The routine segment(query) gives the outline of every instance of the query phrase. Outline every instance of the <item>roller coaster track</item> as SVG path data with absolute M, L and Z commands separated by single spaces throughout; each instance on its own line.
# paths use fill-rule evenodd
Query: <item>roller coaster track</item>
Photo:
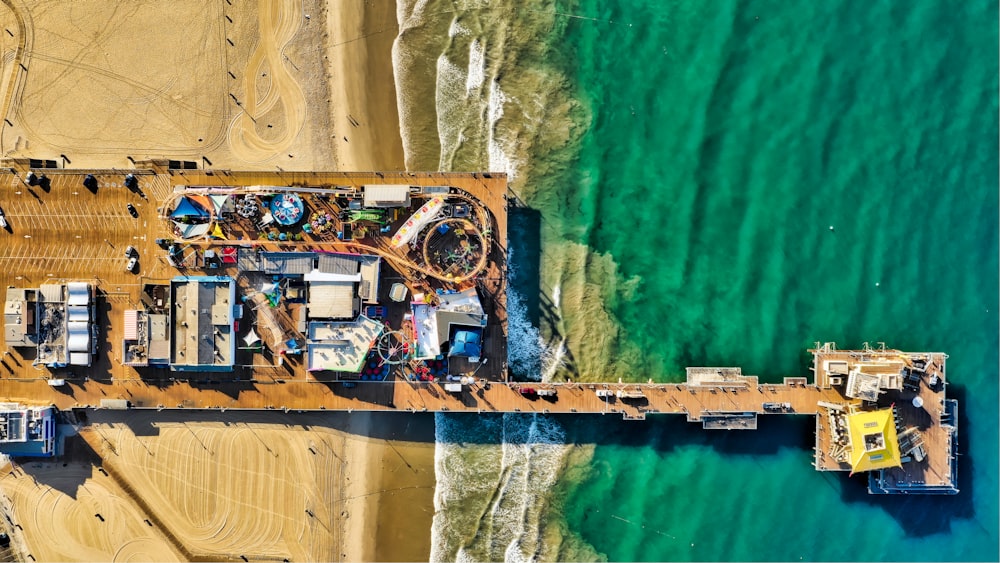
M 484 233 L 477 227 L 477 235 L 483 240 L 484 246 L 482 255 L 475 268 L 463 276 L 450 276 L 426 267 L 410 259 L 379 247 L 352 241 L 325 242 L 321 241 L 281 241 L 281 245 L 307 249 L 314 247 L 334 246 L 356 248 L 379 256 L 396 265 L 448 283 L 463 283 L 476 277 L 485 270 L 488 263 L 492 236 Z M 170 221 L 169 214 L 175 200 L 186 195 L 196 195 L 218 194 L 233 195 L 242 194 L 269 195 L 267 193 L 245 187 L 229 189 L 222 191 L 209 191 L 197 190 L 174 192 L 165 199 L 160 209 L 160 218 L 165 221 Z M 218 246 L 234 244 L 256 246 L 274 245 L 276 241 L 245 239 L 217 239 L 208 238 L 201 240 L 185 240 L 186 244 Z M 490 216 L 479 202 L 473 198 L 464 194 L 449 194 L 448 199 L 462 199 L 475 211 L 479 224 L 493 226 Z M 217 219 L 214 209 L 209 209 L 209 223 L 215 223 Z M 309 190 L 313 193 L 334 192 L 331 190 Z M 294 189 L 276 191 L 295 191 Z

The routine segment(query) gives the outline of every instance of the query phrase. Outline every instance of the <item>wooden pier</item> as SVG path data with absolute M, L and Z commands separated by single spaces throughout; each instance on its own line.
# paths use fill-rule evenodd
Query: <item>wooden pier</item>
M 188 409 L 233 410 L 242 409 L 296 411 L 404 411 L 408 412 L 582 414 L 620 416 L 627 420 L 643 420 L 652 414 L 679 414 L 707 429 L 755 430 L 757 416 L 782 415 L 814 416 L 816 420 L 815 469 L 823 471 L 850 471 L 852 467 L 830 454 L 836 446 L 828 420 L 831 411 L 892 406 L 898 414 L 898 428 L 918 427 L 923 440 L 923 458 L 872 473 L 872 492 L 958 493 L 955 453 L 958 420 L 947 408 L 944 390 L 944 354 L 909 354 L 896 351 L 835 351 L 828 348 L 813 350 L 817 364 L 844 359 L 854 365 L 882 365 L 887 357 L 912 365 L 913 359 L 928 358 L 930 377 L 938 376 L 939 388 L 921 379 L 916 389 L 877 399 L 878 406 L 846 395 L 842 384 L 826 386 L 808 383 L 805 377 L 789 377 L 781 384 L 760 383 L 755 376 L 742 376 L 737 368 L 690 368 L 686 384 L 632 383 L 501 383 L 478 380 L 456 392 L 446 390 L 444 383 L 394 381 L 353 383 L 286 380 L 252 381 L 220 381 L 176 378 L 156 381 L 137 379 L 93 380 L 69 380 L 61 387 L 51 387 L 45 379 L 0 379 L 0 398 L 31 404 L 52 404 L 61 409 L 90 408 Z M 924 407 L 914 407 L 913 397 L 921 397 Z
M 759 416 L 782 415 L 814 416 L 816 423 L 815 469 L 823 471 L 851 471 L 844 418 L 858 412 L 891 411 L 895 428 L 888 440 L 906 447 L 897 466 L 871 471 L 870 493 L 957 493 L 957 404 L 946 399 L 945 354 L 907 353 L 883 348 L 841 351 L 830 343 L 814 349 L 813 377 L 787 377 L 781 384 L 763 383 L 735 368 L 688 368 L 685 383 L 509 383 L 506 368 L 506 284 L 507 204 L 506 179 L 502 174 L 287 172 L 250 172 L 171 170 L 149 163 L 151 169 L 130 171 L 138 178 L 137 189 L 124 188 L 125 171 L 46 171 L 49 176 L 43 186 L 28 182 L 22 168 L 0 175 L 0 203 L 11 227 L 0 233 L 0 281 L 4 287 L 36 287 L 52 281 L 87 280 L 98 289 L 100 344 L 90 367 L 50 369 L 35 365 L 23 348 L 8 348 L 0 361 L 0 396 L 4 401 L 61 408 L 216 409 L 237 412 L 242 409 L 496 413 L 595 414 L 642 421 L 650 415 L 679 415 L 710 430 L 754 430 Z M 358 187 L 373 184 L 454 187 L 489 212 L 492 241 L 488 270 L 474 281 L 490 317 L 482 355 L 490 360 L 462 384 L 455 381 L 420 382 L 404 369 L 384 382 L 344 381 L 333 375 L 307 372 L 301 360 L 279 362 L 256 353 L 230 373 L 198 374 L 124 365 L 122 343 L 124 311 L 143 307 L 142 283 L 168 280 L 180 272 L 169 265 L 155 239 L 173 236 L 158 204 L 178 190 L 194 187 L 240 188 L 249 186 Z M 346 250 L 337 240 L 291 242 L 253 240 L 240 240 L 239 246 L 263 246 L 270 250 Z M 139 250 L 138 276 L 124 271 L 126 246 Z M 402 267 L 398 273 L 415 293 L 424 281 Z M 93 172 L 99 187 L 91 190 L 81 183 L 86 173 Z M 206 239 L 193 243 L 207 247 L 215 243 Z

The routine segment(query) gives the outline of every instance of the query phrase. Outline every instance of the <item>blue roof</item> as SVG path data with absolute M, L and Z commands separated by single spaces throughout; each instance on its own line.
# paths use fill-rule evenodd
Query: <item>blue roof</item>
M 481 355 L 481 338 L 480 333 L 466 330 L 459 330 L 456 334 L 454 340 L 452 341 L 449 356 L 478 357 Z
M 11 457 L 53 457 L 55 454 L 54 448 L 46 453 L 45 448 L 45 442 L 41 440 L 30 440 L 25 442 L 7 443 L 0 445 L 0 452 Z

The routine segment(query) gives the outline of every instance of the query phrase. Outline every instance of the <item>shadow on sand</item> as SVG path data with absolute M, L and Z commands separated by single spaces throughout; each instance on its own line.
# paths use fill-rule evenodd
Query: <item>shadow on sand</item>
M 41 485 L 50 487 L 76 500 L 79 488 L 92 476 L 93 472 L 78 466 L 82 465 L 97 468 L 101 467 L 101 458 L 80 435 L 65 436 L 63 443 L 63 457 L 53 459 L 29 458 L 19 458 L 15 460 L 16 472 L 25 474 Z M 71 462 L 75 467 L 67 469 Z M 63 461 L 64 459 L 72 460 L 72 462 Z

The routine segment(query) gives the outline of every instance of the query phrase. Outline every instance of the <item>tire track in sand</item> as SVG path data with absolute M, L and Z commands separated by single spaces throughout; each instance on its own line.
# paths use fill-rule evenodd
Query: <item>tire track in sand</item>
M 243 110 L 234 117 L 229 129 L 229 144 L 234 156 L 248 162 L 261 162 L 276 155 L 290 146 L 301 130 L 305 122 L 305 98 L 302 90 L 287 68 L 282 50 L 289 43 L 301 24 L 302 7 L 300 1 L 260 0 L 258 5 L 259 23 L 259 41 L 247 64 L 244 79 L 244 98 L 241 102 Z M 285 126 L 277 129 L 281 132 L 273 137 L 263 138 L 259 132 L 254 119 L 274 109 L 279 102 L 282 106 Z M 258 100 L 257 83 L 264 71 L 268 73 L 265 93 Z

